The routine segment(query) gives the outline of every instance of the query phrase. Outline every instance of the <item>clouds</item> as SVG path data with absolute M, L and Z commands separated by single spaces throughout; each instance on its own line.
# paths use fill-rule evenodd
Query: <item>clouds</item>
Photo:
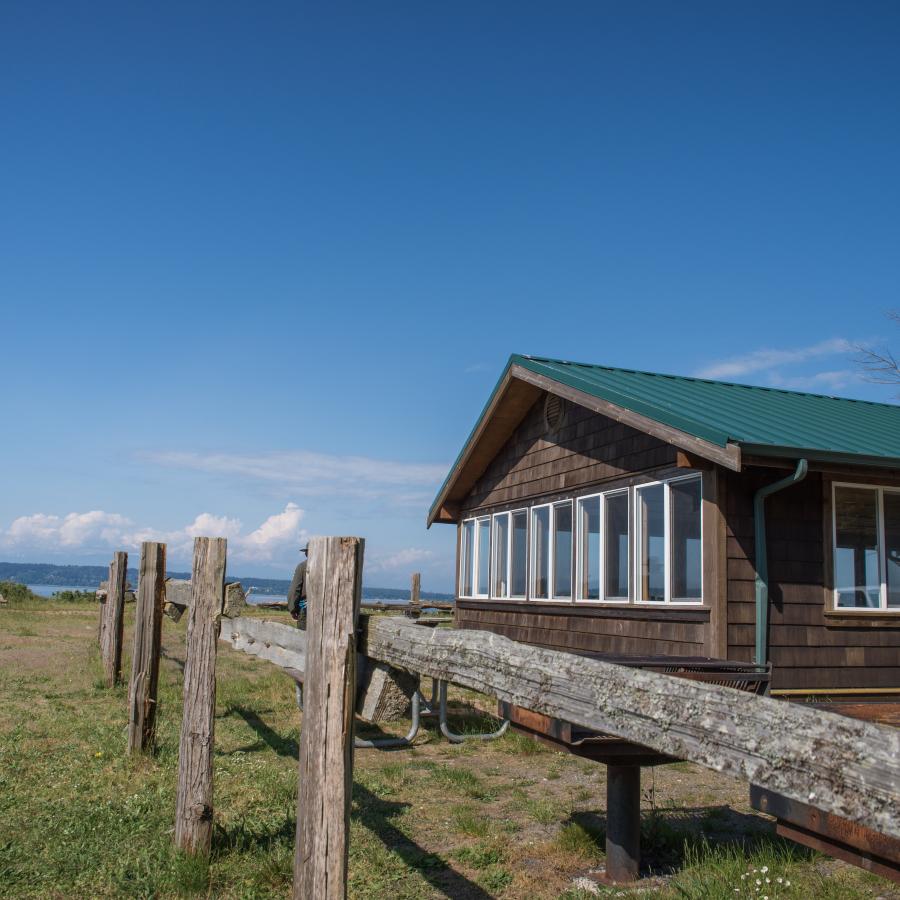
M 704 378 L 746 381 L 767 386 L 803 391 L 836 392 L 860 380 L 860 374 L 856 369 L 847 367 L 847 354 L 857 352 L 858 344 L 843 338 L 835 338 L 805 346 L 786 349 L 762 349 L 719 360 L 701 368 L 694 373 L 698 377 Z M 830 359 L 840 363 L 820 371 L 809 371 L 810 364 Z
M 123 515 L 96 510 L 82 513 L 73 512 L 63 516 L 37 514 L 22 516 L 14 520 L 5 532 L 0 533 L 0 548 L 20 553 L 53 554 L 64 552 L 70 556 L 84 557 L 117 549 L 138 550 L 142 541 L 159 541 L 167 543 L 169 560 L 187 560 L 191 558 L 193 539 L 198 536 L 223 537 L 229 540 L 228 553 L 231 560 L 242 562 L 295 562 L 298 547 L 309 538 L 301 523 L 305 512 L 294 503 L 288 503 L 282 511 L 269 516 L 254 530 L 244 534 L 241 520 L 203 512 L 183 527 L 169 530 L 139 526 Z
M 124 516 L 93 510 L 85 513 L 70 513 L 63 517 L 39 513 L 15 519 L 3 537 L 4 543 L 15 546 L 53 546 L 68 548 L 114 543 L 131 524 Z
M 218 453 L 202 453 L 186 451 L 143 452 L 139 457 L 144 461 L 164 466 L 271 483 L 282 489 L 311 496 L 346 496 L 364 499 L 386 499 L 392 502 L 420 504 L 426 500 L 442 481 L 447 471 L 447 465 L 378 460 L 360 456 L 340 456 L 301 451 L 275 451 L 250 454 Z
M 402 569 L 406 569 L 414 565 L 432 561 L 435 555 L 433 551 L 425 549 L 412 547 L 399 550 L 382 557 L 375 556 L 372 560 L 367 562 L 366 567 L 370 572 L 387 572 Z
M 812 359 L 851 352 L 856 348 L 852 343 L 844 339 L 836 338 L 808 346 L 784 350 L 766 349 L 757 350 L 746 354 L 720 360 L 700 369 L 695 373 L 698 377 L 714 379 L 738 378 L 758 372 L 801 363 Z

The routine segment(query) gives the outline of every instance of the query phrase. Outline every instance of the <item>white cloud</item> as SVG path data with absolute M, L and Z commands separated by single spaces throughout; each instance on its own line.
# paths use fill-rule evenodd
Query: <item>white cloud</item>
M 343 495 L 373 499 L 385 497 L 392 499 L 399 495 L 407 496 L 410 488 L 421 487 L 436 488 L 444 478 L 448 467 L 443 464 L 411 463 L 373 459 L 360 456 L 337 456 L 304 451 L 259 453 L 255 454 L 201 453 L 185 451 L 165 451 L 141 453 L 142 460 L 164 466 L 205 472 L 209 474 L 235 476 L 278 484 L 282 488 L 312 496 Z
M 835 391 L 843 389 L 852 383 L 860 381 L 860 374 L 852 370 L 835 370 L 814 373 L 810 375 L 785 376 L 778 372 L 769 373 L 768 382 L 770 386 L 801 391 Z
M 366 568 L 371 572 L 381 572 L 404 568 L 411 565 L 431 560 L 434 556 L 433 551 L 419 548 L 406 548 L 381 557 L 376 557 L 366 563 Z
M 836 338 L 804 347 L 783 350 L 763 349 L 746 354 L 720 360 L 700 369 L 695 373 L 698 377 L 716 379 L 740 378 L 753 373 L 801 363 L 817 358 L 842 354 L 855 351 L 857 345 L 845 339 Z
M 15 519 L 6 531 L 0 534 L 0 548 L 37 553 L 55 553 L 63 551 L 83 556 L 120 549 L 138 550 L 142 541 L 166 542 L 169 560 L 190 560 L 194 537 L 227 537 L 229 559 L 250 562 L 266 562 L 279 559 L 293 560 L 299 547 L 308 540 L 308 533 L 300 526 L 305 512 L 294 503 L 288 503 L 281 512 L 271 515 L 255 529 L 244 535 L 241 520 L 204 512 L 184 527 L 169 530 L 137 526 L 125 516 L 97 510 L 60 516 L 39 513 Z

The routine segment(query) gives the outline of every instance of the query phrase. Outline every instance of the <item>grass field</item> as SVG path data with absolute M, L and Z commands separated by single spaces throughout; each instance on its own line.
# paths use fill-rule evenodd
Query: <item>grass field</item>
M 0 897 L 202 897 L 244 898 L 289 897 L 295 825 L 296 757 L 301 723 L 290 681 L 269 664 L 242 656 L 220 644 L 215 753 L 215 833 L 210 861 L 181 857 L 172 847 L 185 623 L 165 622 L 157 753 L 151 758 L 131 760 L 125 751 L 125 690 L 102 687 L 96 641 L 98 610 L 94 604 L 14 599 L 0 609 Z M 587 898 L 596 894 L 577 883 L 603 866 L 604 767 L 544 749 L 513 733 L 492 744 L 449 745 L 429 726 L 413 750 L 356 752 L 349 895 L 355 898 Z M 645 772 L 643 842 L 651 871 L 638 890 L 598 888 L 601 896 L 679 898 L 900 898 L 900 891 L 888 882 L 776 839 L 770 822 L 748 810 L 746 786 L 685 763 Z M 455 727 L 483 730 L 488 724 L 476 707 L 489 708 L 487 699 L 457 691 Z

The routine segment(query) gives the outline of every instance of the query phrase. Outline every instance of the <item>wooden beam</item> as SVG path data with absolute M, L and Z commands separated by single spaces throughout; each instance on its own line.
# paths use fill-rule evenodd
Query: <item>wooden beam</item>
M 427 520 L 428 527 L 435 522 L 455 522 L 459 513 L 459 500 L 465 496 L 495 456 L 513 433 L 540 395 L 540 391 L 522 379 L 514 379 L 508 371 L 495 390 L 488 404 L 446 480 Z
M 307 575 L 307 633 L 308 673 L 304 689 L 304 715 L 299 754 L 299 778 L 293 888 L 293 900 L 343 900 L 346 895 L 356 682 L 356 627 L 361 596 L 364 540 L 353 537 L 312 538 Z
M 900 730 L 833 714 L 809 706 L 765 698 L 724 687 L 517 643 L 499 635 L 471 630 L 425 629 L 402 617 L 365 617 L 362 623 L 361 650 L 371 657 L 397 667 L 478 690 L 528 710 L 642 745 L 674 758 L 685 759 L 745 780 L 884 834 L 900 837 Z M 260 622 L 259 630 L 273 642 L 278 638 L 270 623 Z
M 891 836 L 900 836 L 900 733 L 895 729 L 753 695 L 727 688 L 525 645 L 492 633 L 464 630 L 424 629 L 399 616 L 369 619 L 362 648 L 367 655 L 399 667 L 456 683 L 589 729 L 610 734 L 754 783 Z
M 184 700 L 180 740 L 175 832 L 175 845 L 188 853 L 206 855 L 210 852 L 213 821 L 213 776 L 214 722 L 216 691 L 215 668 L 219 620 L 224 600 L 224 581 L 226 562 L 226 540 L 222 538 L 198 538 L 194 541 L 191 602 L 187 628 L 187 641 L 183 696 Z
M 233 648 L 268 661 L 288 671 L 296 680 L 303 681 L 306 663 L 307 632 L 296 627 L 283 623 L 253 618 L 221 619 L 220 640 L 227 642 Z
M 121 680 L 121 661 L 124 619 L 125 587 L 128 555 L 124 552 L 116 551 L 109 568 L 109 586 L 106 599 L 102 605 L 102 620 L 100 640 L 102 661 L 106 686 L 111 688 Z
M 132 664 L 128 706 L 129 716 L 127 741 L 128 751 L 133 754 L 152 751 L 155 741 L 158 679 L 163 609 L 165 589 L 166 547 L 164 543 L 142 542 L 132 657 Z

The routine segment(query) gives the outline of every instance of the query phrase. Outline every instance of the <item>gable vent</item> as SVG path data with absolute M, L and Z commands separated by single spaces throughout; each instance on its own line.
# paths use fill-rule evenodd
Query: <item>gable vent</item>
M 546 426 L 548 431 L 554 431 L 559 428 L 563 420 L 564 408 L 562 399 L 557 395 L 548 393 L 545 399 L 544 410 L 544 417 Z

